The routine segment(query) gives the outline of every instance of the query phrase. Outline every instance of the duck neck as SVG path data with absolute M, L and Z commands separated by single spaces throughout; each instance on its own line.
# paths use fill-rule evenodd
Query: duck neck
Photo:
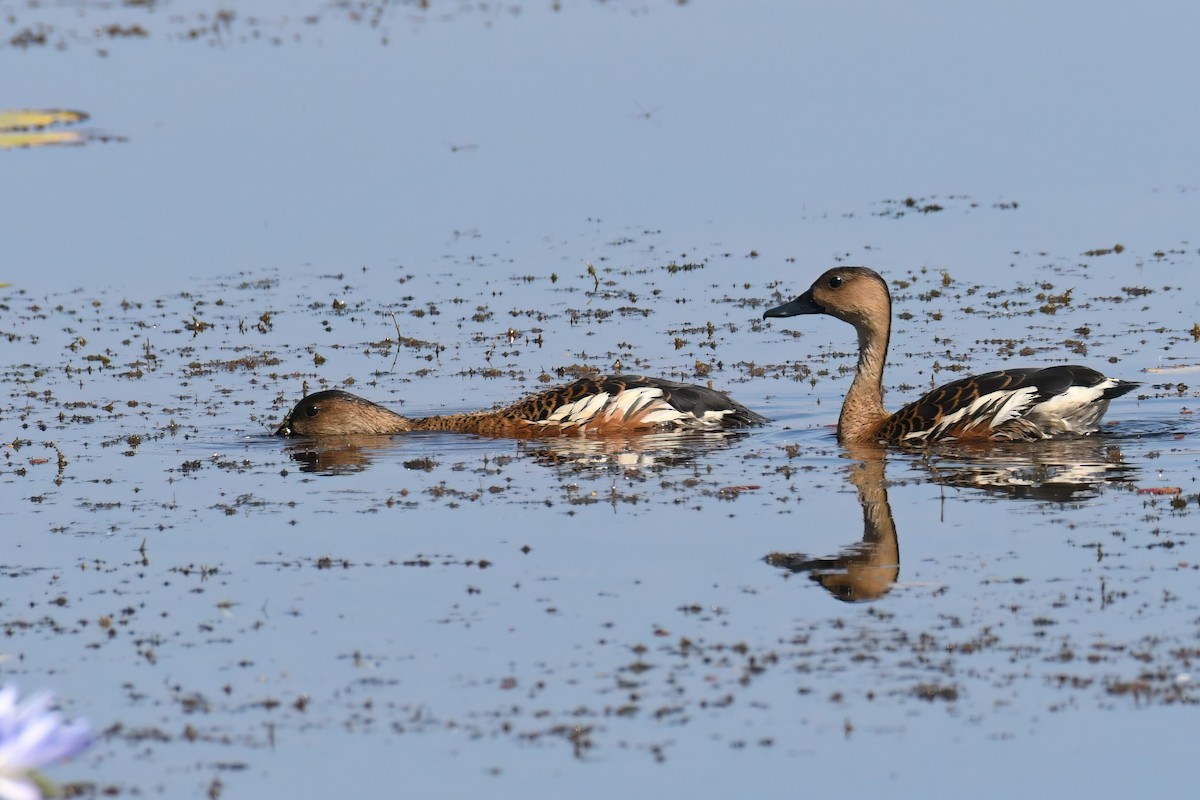
M 412 430 L 435 431 L 453 431 L 471 433 L 477 433 L 486 427 L 486 423 L 496 415 L 490 412 L 473 412 L 420 418 L 411 420 Z
M 408 432 L 415 428 L 415 421 L 386 409 L 381 408 L 379 413 L 372 415 L 367 426 L 372 434 L 389 435 Z
M 882 376 L 887 354 L 890 332 L 890 321 L 885 321 L 881 326 L 867 322 L 856 325 L 859 341 L 859 355 L 856 374 L 844 402 L 838 424 L 838 438 L 844 442 L 873 442 L 888 414 L 883 405 Z

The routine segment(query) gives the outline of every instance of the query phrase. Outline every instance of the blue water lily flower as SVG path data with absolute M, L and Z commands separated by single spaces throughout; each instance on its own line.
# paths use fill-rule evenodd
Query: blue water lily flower
M 50 710 L 54 699 L 49 693 L 38 694 L 22 703 L 18 703 L 18 693 L 15 687 L 5 686 L 0 692 L 0 800 L 41 800 L 44 782 L 37 773 L 40 768 L 75 755 L 91 744 L 93 738 L 85 721 L 66 722 L 60 713 Z

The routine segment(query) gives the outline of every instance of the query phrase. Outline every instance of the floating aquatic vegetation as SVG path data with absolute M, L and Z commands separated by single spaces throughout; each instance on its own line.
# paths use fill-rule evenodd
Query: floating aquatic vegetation
M 65 127 L 86 121 L 90 117 L 87 113 L 70 110 L 46 109 L 0 109 L 0 149 L 31 148 L 58 145 L 81 145 L 91 141 L 104 141 L 121 140 L 121 138 L 82 128 L 63 129 Z
M 83 133 L 78 130 L 61 130 L 58 126 L 74 124 L 86 120 L 89 116 L 83 112 L 60 110 L 17 109 L 19 110 L 0 110 L 0 149 L 54 145 L 82 144 L 85 140 Z

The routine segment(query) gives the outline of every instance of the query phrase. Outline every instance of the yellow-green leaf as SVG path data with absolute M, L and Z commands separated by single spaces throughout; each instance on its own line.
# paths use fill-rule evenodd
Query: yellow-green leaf
M 77 145 L 85 143 L 85 136 L 81 133 L 73 131 L 27 131 L 29 132 L 0 133 L 0 149 L 9 149 L 25 147 L 36 147 L 54 145 Z
M 89 118 L 86 113 L 77 111 L 48 109 L 0 109 L 0 131 L 25 130 L 36 130 L 59 124 L 66 125 L 81 122 Z

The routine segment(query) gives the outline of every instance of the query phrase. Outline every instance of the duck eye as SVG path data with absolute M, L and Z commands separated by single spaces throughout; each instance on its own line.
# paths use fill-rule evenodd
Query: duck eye
M 834 289 L 839 288 L 844 282 L 842 277 L 836 275 L 831 277 L 828 281 L 828 286 Z
M 306 416 L 311 417 L 316 416 L 319 412 L 319 407 L 315 405 L 311 405 L 305 408 L 305 412 Z

